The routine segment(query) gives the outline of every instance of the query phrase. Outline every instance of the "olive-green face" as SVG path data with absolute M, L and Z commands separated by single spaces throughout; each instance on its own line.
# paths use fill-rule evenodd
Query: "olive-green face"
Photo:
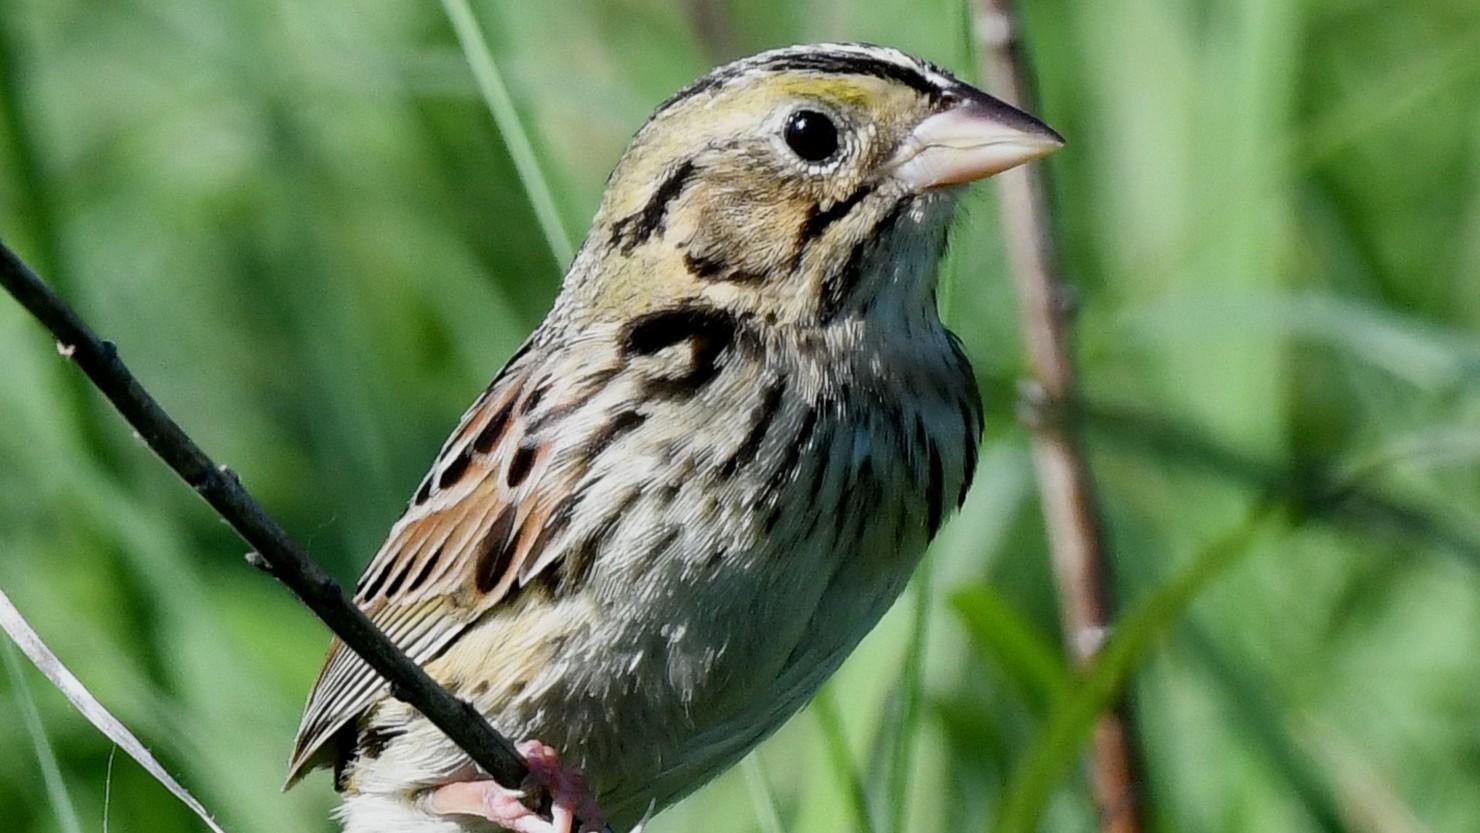
M 902 149 L 925 121 L 982 94 L 937 68 L 886 48 L 840 45 L 779 50 L 722 67 L 674 96 L 643 126 L 614 172 L 587 245 L 587 298 L 613 312 L 684 302 L 702 302 L 773 323 L 824 325 L 850 314 L 875 308 L 876 296 L 889 285 L 911 284 L 882 303 L 925 304 L 957 188 L 922 188 L 894 175 Z

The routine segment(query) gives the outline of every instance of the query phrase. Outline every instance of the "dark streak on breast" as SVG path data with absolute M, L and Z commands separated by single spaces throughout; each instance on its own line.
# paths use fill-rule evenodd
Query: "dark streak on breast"
M 617 526 L 641 496 L 642 492 L 640 488 L 631 488 L 619 503 L 606 514 L 601 521 L 564 554 L 558 566 L 560 571 L 559 586 L 563 592 L 572 592 L 585 582 L 604 543 L 611 537 Z
M 973 481 L 978 459 L 978 429 L 979 417 L 972 414 L 970 408 L 963 402 L 961 410 L 963 421 L 963 466 L 962 481 L 957 501 L 957 508 L 963 505 Z
M 764 523 L 764 528 L 769 532 L 779 520 L 785 503 L 780 498 L 781 489 L 794 478 L 803 452 L 809 445 L 818 420 L 817 406 L 808 406 L 797 434 L 788 444 L 786 455 L 772 473 L 755 507 L 770 503 L 771 509 Z M 818 465 L 823 465 L 819 455 L 813 456 L 819 456 Z
M 944 482 L 943 465 L 938 448 L 931 442 L 929 449 L 929 469 L 926 493 L 927 501 L 927 526 L 929 538 L 933 539 L 940 527 L 943 518 Z
M 600 455 L 615 442 L 623 436 L 640 426 L 646 421 L 646 415 L 634 410 L 628 410 L 620 413 L 594 434 L 588 442 L 585 449 L 585 456 L 588 463 Z
M 769 385 L 762 400 L 756 407 L 751 416 L 751 427 L 739 446 L 720 466 L 718 473 L 721 478 L 727 479 L 733 476 L 741 465 L 757 454 L 771 424 L 779 411 L 785 394 L 786 380 L 782 376 Z

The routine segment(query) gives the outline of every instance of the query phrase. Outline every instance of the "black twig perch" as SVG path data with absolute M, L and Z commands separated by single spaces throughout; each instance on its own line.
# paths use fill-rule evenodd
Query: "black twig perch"
M 213 462 L 145 390 L 119 357 L 113 344 L 98 339 L 77 315 L 10 249 L 0 242 L 0 284 L 55 336 L 59 351 L 79 367 L 159 457 L 184 480 L 254 549 L 252 561 L 283 583 L 347 645 L 389 682 L 394 696 L 415 707 L 495 779 L 506 786 L 519 787 L 529 770 L 512 743 L 493 729 L 471 705 L 451 695 L 408 658 L 345 596 L 339 585 L 318 566 L 254 500 L 230 470 Z

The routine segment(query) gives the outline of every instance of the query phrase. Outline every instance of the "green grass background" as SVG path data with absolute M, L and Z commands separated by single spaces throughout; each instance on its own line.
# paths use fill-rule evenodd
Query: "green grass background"
M 1125 679 L 1135 693 L 1152 828 L 1161 831 L 1475 831 L 1480 825 L 1480 9 L 1476 0 L 1032 0 L 1023 20 L 1046 118 L 1070 139 L 1049 163 L 1064 272 L 1077 289 L 1076 339 L 1088 406 L 1083 420 L 1127 617 L 1101 667 L 1087 678 L 1066 671 L 1033 474 L 1013 398 L 1024 369 L 990 186 L 968 199 L 946 267 L 948 314 L 980 373 L 990 421 L 975 490 L 931 552 L 931 581 L 898 605 L 812 709 L 788 725 L 751 760 L 654 822 L 653 831 L 1088 831 L 1094 822 L 1080 759 L 1087 717 Z M 560 250 L 583 231 L 623 144 L 659 100 L 720 60 L 769 46 L 827 38 L 889 42 L 975 78 L 967 8 L 956 0 L 478 1 L 473 14 L 514 106 L 491 117 L 443 4 L 282 0 L 0 0 L 0 234 L 77 305 L 181 423 L 341 579 L 354 579 L 461 411 L 543 313 L 558 288 Z M 242 564 L 243 545 L 139 444 L 16 305 L 0 301 L 0 583 L 69 665 L 237 833 L 330 830 L 328 778 L 279 795 L 285 754 L 328 635 L 281 587 Z M 116 833 L 202 829 L 154 782 L 110 747 L 29 666 L 0 678 L 0 829 L 20 833 L 106 829 Z M 506 149 L 513 121 L 526 132 L 549 199 Z

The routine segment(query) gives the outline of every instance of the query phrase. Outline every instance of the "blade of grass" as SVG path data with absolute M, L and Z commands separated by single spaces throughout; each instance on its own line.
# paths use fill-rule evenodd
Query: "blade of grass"
M 894 833 L 903 832 L 907 814 L 916 738 L 922 714 L 920 704 L 923 694 L 923 668 L 928 642 L 928 627 L 933 584 L 932 561 L 928 558 L 921 563 L 914 578 L 913 611 L 910 633 L 899 691 L 899 713 L 888 771 L 888 804 L 885 830 Z
M 207 811 L 159 762 L 127 727 L 111 714 L 61 662 L 24 618 L 6 595 L 0 591 L 0 627 L 31 661 L 97 729 L 116 744 L 120 746 L 152 776 L 198 816 L 215 833 L 224 833 Z
M 443 0 L 443 5 L 483 98 L 501 134 L 552 255 L 562 270 L 569 265 L 574 255 L 571 240 L 561 221 L 551 186 L 541 170 L 531 142 L 477 20 L 466 0 Z
M 4 649 L 4 660 L 22 720 L 33 743 L 38 764 L 47 792 L 49 800 L 57 816 L 58 824 L 63 833 L 82 833 L 80 823 L 43 722 L 29 689 L 14 644 L 6 642 Z
M 866 790 L 848 747 L 847 739 L 832 687 L 828 685 L 819 692 L 811 707 L 823 735 L 823 745 L 835 777 L 846 793 L 856 821 L 857 829 L 866 833 L 875 833 Z
M 1256 536 L 1265 528 L 1266 516 L 1283 504 L 1262 499 L 1234 529 L 1202 549 L 1182 569 L 1128 609 L 1113 634 L 1080 677 L 1071 696 L 1061 701 L 1053 710 L 1008 783 L 999 812 L 990 829 L 996 833 L 1035 833 L 1053 790 L 1073 766 L 1100 713 L 1119 696 L 1124 685 L 1157 638 L 1169 630 L 1204 589 L 1249 551 Z
M 59 292 L 75 291 L 75 275 L 64 242 L 55 189 L 48 187 L 43 138 L 29 112 L 26 79 L 34 75 L 23 51 L 19 14 L 0 15 L 0 150 L 10 148 L 6 183 L 16 189 L 15 215 L 5 219 L 24 229 L 44 272 L 50 275 Z M 107 441 L 100 406 L 90 395 L 86 381 L 63 371 L 61 378 L 67 407 L 61 412 L 77 422 L 74 435 L 101 466 L 116 475 L 119 468 Z
M 758 825 L 762 833 L 785 833 L 785 829 L 781 818 L 773 790 L 766 774 L 759 750 L 755 750 L 742 761 L 742 769 Z
M 1248 663 L 1235 661 L 1223 654 L 1223 649 L 1195 623 L 1190 623 L 1180 632 L 1192 655 L 1219 693 L 1240 737 L 1250 740 L 1249 746 L 1262 754 L 1269 767 L 1281 777 L 1304 806 L 1315 827 L 1328 833 L 1344 833 L 1350 829 L 1343 819 L 1338 801 L 1320 766 L 1301 748 L 1289 731 L 1286 711 L 1272 698 L 1270 681 L 1258 679 Z
M 1029 621 L 1015 606 L 990 585 L 979 585 L 954 595 L 952 602 L 978 649 L 987 658 L 1003 668 L 1023 689 L 1025 695 L 1036 712 L 1046 710 L 1067 697 L 1071 687 L 1071 679 L 1060 652 L 1055 649 L 1054 643 Z

